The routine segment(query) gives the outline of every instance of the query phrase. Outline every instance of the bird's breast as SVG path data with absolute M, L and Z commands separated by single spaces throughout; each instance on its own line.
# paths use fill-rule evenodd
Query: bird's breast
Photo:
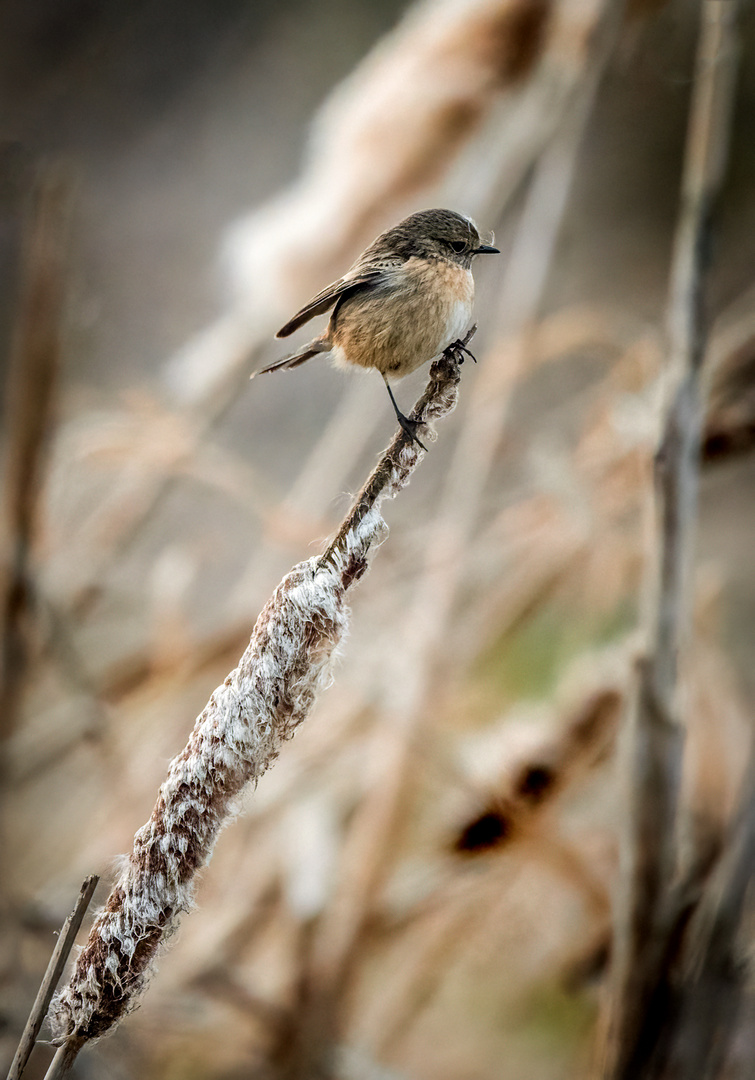
M 470 322 L 474 295 L 474 282 L 470 271 L 446 260 L 412 258 L 395 269 L 380 287 L 357 295 L 344 302 L 334 313 L 329 330 L 336 362 L 367 367 L 375 367 L 388 377 L 401 378 L 439 354 L 451 343 L 463 335 Z

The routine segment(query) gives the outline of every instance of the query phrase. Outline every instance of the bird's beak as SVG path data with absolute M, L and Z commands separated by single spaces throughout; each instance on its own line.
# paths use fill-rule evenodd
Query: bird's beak
M 487 254 L 500 253 L 500 250 L 492 246 L 488 245 L 481 245 L 471 253 L 474 255 L 481 254 Z

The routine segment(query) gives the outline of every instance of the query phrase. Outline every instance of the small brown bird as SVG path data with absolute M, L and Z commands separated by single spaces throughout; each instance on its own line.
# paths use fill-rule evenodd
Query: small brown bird
M 499 252 L 497 248 L 482 243 L 478 230 L 472 220 L 445 208 L 417 212 L 377 237 L 342 277 L 313 298 L 277 332 L 276 338 L 286 337 L 314 317 L 334 308 L 325 331 L 293 354 L 262 369 L 258 374 L 294 368 L 320 353 L 331 353 L 337 364 L 377 369 L 382 375 L 402 430 L 418 443 L 413 423 L 400 412 L 389 383 L 389 377 L 402 378 L 458 342 L 470 321 L 474 294 L 471 266 L 474 255 Z

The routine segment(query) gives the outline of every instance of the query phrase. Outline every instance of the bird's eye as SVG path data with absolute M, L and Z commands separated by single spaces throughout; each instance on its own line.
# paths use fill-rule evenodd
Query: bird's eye
M 467 246 L 465 241 L 449 241 L 449 245 L 453 251 L 457 253 L 461 253 L 465 250 Z

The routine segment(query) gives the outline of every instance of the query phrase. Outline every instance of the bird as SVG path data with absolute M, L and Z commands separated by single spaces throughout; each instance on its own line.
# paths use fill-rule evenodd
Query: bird
M 406 434 L 425 450 L 416 433 L 417 424 L 401 412 L 388 379 L 401 379 L 453 346 L 465 350 L 460 339 L 471 318 L 474 295 L 472 260 L 476 255 L 501 253 L 497 248 L 483 242 L 473 219 L 449 209 L 428 209 L 414 213 L 379 235 L 363 252 L 344 275 L 315 296 L 277 331 L 276 338 L 285 338 L 313 318 L 332 310 L 325 330 L 294 353 L 259 370 L 255 375 L 296 368 L 316 355 L 330 353 L 337 366 L 374 368 L 383 376 L 398 422 Z

